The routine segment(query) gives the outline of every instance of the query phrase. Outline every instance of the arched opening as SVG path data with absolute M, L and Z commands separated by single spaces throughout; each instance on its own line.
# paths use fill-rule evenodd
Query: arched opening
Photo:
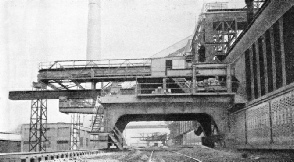
M 212 116 L 208 114 L 204 113 L 188 113 L 186 114 L 127 114 L 120 117 L 117 121 L 115 125 L 116 128 L 122 133 L 125 129 L 127 124 L 131 122 L 138 121 L 174 121 L 172 122 L 181 121 L 195 121 L 199 124 L 193 128 L 193 133 L 198 136 L 202 134 L 203 137 L 201 139 L 202 144 L 209 147 L 214 147 L 216 142 L 220 141 L 219 137 L 220 133 L 217 125 Z M 181 139 L 180 135 L 178 138 Z

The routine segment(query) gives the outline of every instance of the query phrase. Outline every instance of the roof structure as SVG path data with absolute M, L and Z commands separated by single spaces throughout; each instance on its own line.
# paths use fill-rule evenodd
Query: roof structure
M 0 141 L 21 141 L 21 135 L 20 134 L 16 134 L 4 132 L 0 132 Z

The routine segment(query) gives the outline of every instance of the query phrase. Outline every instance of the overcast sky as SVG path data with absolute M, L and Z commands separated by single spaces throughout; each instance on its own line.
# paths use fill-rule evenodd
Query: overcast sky
M 8 91 L 15 90 L 30 90 L 32 81 L 36 81 L 38 69 L 38 63 L 59 60 L 74 60 L 86 58 L 86 52 L 88 5 L 88 0 L 0 0 L 0 87 L 0 132 L 14 129 L 18 125 L 22 123 L 29 123 L 30 111 L 30 101 L 12 101 L 8 100 Z M 102 59 L 109 58 L 133 58 L 148 57 L 177 42 L 193 34 L 195 24 L 204 0 L 102 0 L 101 8 L 102 12 L 101 21 Z M 69 115 L 65 115 L 58 112 L 58 100 L 50 100 L 48 106 L 48 122 L 69 122 Z M 238 5 L 244 0 L 234 0 L 232 5 Z

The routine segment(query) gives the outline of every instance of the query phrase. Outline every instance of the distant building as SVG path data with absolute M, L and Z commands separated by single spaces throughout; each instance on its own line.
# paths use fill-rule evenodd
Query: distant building
M 0 132 L 0 153 L 4 153 L 19 152 L 21 151 L 21 135 L 15 134 L 10 133 Z
M 71 138 L 70 134 L 72 126 L 72 124 L 68 123 L 48 123 L 47 126 L 47 137 L 48 141 L 45 147 L 46 147 L 46 151 L 53 151 L 70 150 L 71 146 Z M 81 127 L 80 130 L 80 136 L 78 144 L 79 145 L 79 149 L 89 149 L 94 147 L 94 143 L 92 139 L 90 139 L 90 135 L 87 131 L 89 130 L 87 128 Z M 21 151 L 24 152 L 28 152 L 29 150 L 29 130 L 30 126 L 29 124 L 26 124 L 22 125 L 21 146 Z
M 167 142 L 167 145 L 196 145 L 201 144 L 201 137 L 204 135 L 202 134 L 199 136 L 196 135 L 195 132 L 199 126 L 199 123 L 196 121 L 175 121 L 171 123 L 168 126 L 170 130 L 169 138 Z

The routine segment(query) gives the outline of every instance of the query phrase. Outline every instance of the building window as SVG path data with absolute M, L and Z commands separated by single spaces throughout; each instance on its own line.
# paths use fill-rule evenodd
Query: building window
M 70 142 L 67 140 L 61 140 L 57 141 L 57 144 L 68 144 Z

